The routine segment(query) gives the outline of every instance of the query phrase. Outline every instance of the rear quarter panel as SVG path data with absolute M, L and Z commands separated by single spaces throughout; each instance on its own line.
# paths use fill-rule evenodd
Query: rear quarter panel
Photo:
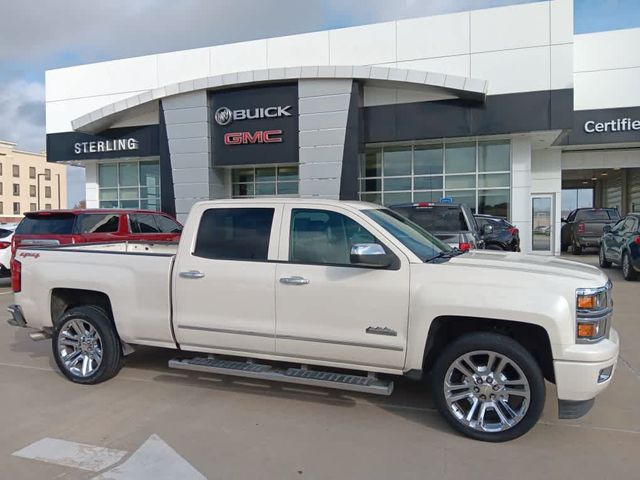
M 54 325 L 51 316 L 51 299 L 53 290 L 57 288 L 67 288 L 89 290 L 105 293 L 110 299 L 116 327 L 121 339 L 129 343 L 175 348 L 171 327 L 170 302 L 170 275 L 174 257 L 170 255 L 158 255 L 127 253 L 84 252 L 76 250 L 36 249 L 19 249 L 16 256 L 22 265 L 22 288 L 20 293 L 15 294 L 16 303 L 21 306 L 28 324 L 35 328 L 50 327 Z

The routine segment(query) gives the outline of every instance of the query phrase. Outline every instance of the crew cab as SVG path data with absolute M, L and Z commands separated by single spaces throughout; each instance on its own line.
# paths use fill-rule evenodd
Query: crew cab
M 12 325 L 30 328 L 32 339 L 51 338 L 54 360 L 67 379 L 80 384 L 95 384 L 115 376 L 137 344 L 180 350 L 168 366 L 182 369 L 388 395 L 392 393 L 394 376 L 430 379 L 432 395 L 440 412 L 455 429 L 470 437 L 486 441 L 505 441 L 523 434 L 533 427 L 544 409 L 546 380 L 556 383 L 560 418 L 577 418 L 590 410 L 596 396 L 610 384 L 618 358 L 619 338 L 612 326 L 611 282 L 598 268 L 554 258 L 493 251 L 452 249 L 408 219 L 388 209 L 369 203 L 308 199 L 249 199 L 199 202 L 192 208 L 179 243 L 130 242 L 18 248 L 11 280 L 16 302 L 10 308 Z

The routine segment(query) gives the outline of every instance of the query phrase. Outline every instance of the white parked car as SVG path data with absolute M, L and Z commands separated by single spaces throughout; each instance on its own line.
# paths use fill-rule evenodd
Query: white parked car
M 65 376 L 75 383 L 94 384 L 116 376 L 133 344 L 182 350 L 170 367 L 390 395 L 394 376 L 429 377 L 436 406 L 449 423 L 464 434 L 480 440 L 505 441 L 526 433 L 539 420 L 545 401 L 545 379 L 556 384 L 560 418 L 578 418 L 589 411 L 596 396 L 610 384 L 618 358 L 619 338 L 612 325 L 611 282 L 598 268 L 554 258 L 481 250 L 463 252 L 446 245 L 399 214 L 374 204 L 310 199 L 212 200 L 194 205 L 179 244 L 125 243 L 18 248 L 12 284 L 16 303 L 10 307 L 12 325 L 33 328 L 32 339 L 52 338 L 54 359 Z
M 0 277 L 5 277 L 10 276 L 11 248 L 11 244 L 13 236 L 17 227 L 17 224 L 10 224 L 0 224 Z

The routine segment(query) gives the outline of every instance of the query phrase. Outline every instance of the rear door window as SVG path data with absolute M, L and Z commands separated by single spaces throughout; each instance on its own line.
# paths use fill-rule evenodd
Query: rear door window
M 102 233 L 117 233 L 119 228 L 119 215 L 115 214 L 83 214 L 78 216 L 78 219 L 76 225 L 77 232 L 81 234 Z
M 156 222 L 157 215 L 147 214 L 130 214 L 130 218 L 131 232 L 135 234 L 145 234 L 162 233 Z
M 23 235 L 63 235 L 72 234 L 75 221 L 75 215 L 36 215 L 38 216 L 26 217 L 21 221 L 16 230 L 16 234 Z
M 160 215 L 156 215 L 156 222 L 161 233 L 173 233 L 177 234 L 182 232 L 182 226 L 175 221 L 167 217 Z
M 207 210 L 203 213 L 198 230 L 194 252 L 195 256 L 212 259 L 254 261 L 266 261 L 268 256 L 269 243 L 274 214 L 274 208 L 217 208 Z

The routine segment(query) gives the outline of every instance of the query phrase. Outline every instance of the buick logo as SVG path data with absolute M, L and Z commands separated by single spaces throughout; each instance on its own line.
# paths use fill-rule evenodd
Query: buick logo
M 214 116 L 215 120 L 219 125 L 224 126 L 230 124 L 232 120 L 233 116 L 233 112 L 227 107 L 219 107 L 215 112 Z

